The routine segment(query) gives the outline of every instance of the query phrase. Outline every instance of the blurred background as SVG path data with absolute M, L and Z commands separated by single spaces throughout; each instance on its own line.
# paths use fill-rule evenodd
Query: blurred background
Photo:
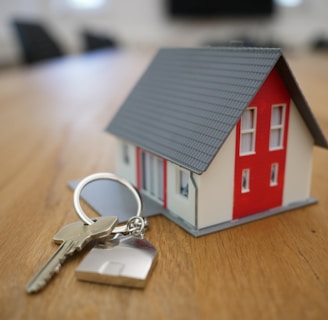
M 188 46 L 225 45 L 233 41 L 241 41 L 247 45 L 268 46 L 279 46 L 287 49 L 298 50 L 313 48 L 327 51 L 328 31 L 328 0 L 322 0 L 127 0 L 0 0 L 0 67 L 15 65 L 21 62 L 31 63 L 50 57 L 76 54 L 104 47 L 116 47 L 145 49 L 163 46 Z M 39 57 L 28 51 L 31 47 L 39 52 Z

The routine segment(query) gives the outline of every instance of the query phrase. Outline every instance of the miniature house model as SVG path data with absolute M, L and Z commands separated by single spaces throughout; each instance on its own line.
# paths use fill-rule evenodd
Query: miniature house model
M 231 47 L 227 48 L 161 49 L 106 129 L 117 137 L 117 173 L 125 177 L 135 184 L 145 198 L 158 204 L 162 213 L 196 236 L 226 228 L 316 202 L 310 195 L 311 170 L 313 145 L 328 148 L 327 143 L 280 50 L 275 49 Z

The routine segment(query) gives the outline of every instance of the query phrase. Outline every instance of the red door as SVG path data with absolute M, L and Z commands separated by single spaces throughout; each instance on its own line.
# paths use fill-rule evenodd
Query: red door
M 233 219 L 237 219 L 282 205 L 286 155 L 289 114 L 290 104 L 290 96 L 277 71 L 274 68 L 238 123 L 236 129 L 236 154 L 234 188 L 234 198 Z

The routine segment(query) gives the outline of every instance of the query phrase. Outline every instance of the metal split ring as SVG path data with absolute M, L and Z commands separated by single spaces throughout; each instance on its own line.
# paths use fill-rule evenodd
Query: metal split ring
M 81 193 L 84 187 L 90 183 L 97 180 L 108 180 L 115 181 L 121 184 L 127 188 L 133 195 L 137 203 L 137 212 L 135 216 L 131 217 L 126 225 L 115 227 L 112 233 L 123 233 L 127 232 L 132 233 L 137 233 L 141 234 L 143 232 L 146 225 L 144 218 L 141 216 L 142 212 L 143 206 L 140 194 L 137 190 L 130 182 L 123 178 L 116 176 L 115 174 L 103 172 L 104 173 L 96 173 L 88 176 L 81 180 L 78 184 L 74 192 L 73 201 L 74 208 L 77 214 L 82 221 L 86 224 L 90 225 L 94 223 L 94 220 L 90 219 L 85 213 L 82 208 L 80 203 L 80 199 Z

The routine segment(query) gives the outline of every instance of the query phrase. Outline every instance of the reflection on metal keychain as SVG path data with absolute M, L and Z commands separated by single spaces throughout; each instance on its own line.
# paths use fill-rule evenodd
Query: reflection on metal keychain
M 158 254 L 156 248 L 151 245 L 144 237 L 145 230 L 149 226 L 147 220 L 141 216 L 143 207 L 140 195 L 133 185 L 126 180 L 111 173 L 98 173 L 88 176 L 79 182 L 75 190 L 73 200 L 74 207 L 77 214 L 85 224 L 91 224 L 95 222 L 87 216 L 80 205 L 80 196 L 83 189 L 87 184 L 97 180 L 111 180 L 119 183 L 126 187 L 133 195 L 137 203 L 137 214 L 129 219 L 125 225 L 115 227 L 112 232 L 115 234 L 114 238 L 96 246 L 92 249 L 76 269 L 76 275 L 79 280 L 101 283 L 141 288 L 145 286 L 147 278 L 156 262 Z

